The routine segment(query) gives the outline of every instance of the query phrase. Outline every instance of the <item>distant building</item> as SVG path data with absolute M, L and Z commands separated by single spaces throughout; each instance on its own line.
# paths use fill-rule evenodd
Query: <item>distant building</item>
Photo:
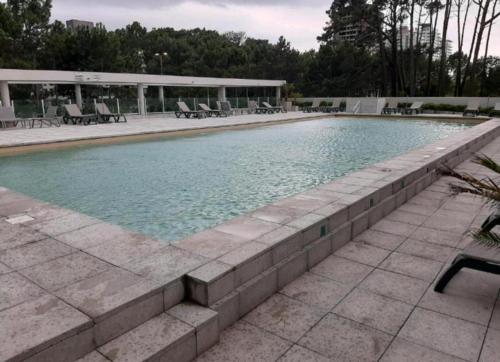
M 68 29 L 75 30 L 80 28 L 93 29 L 94 27 L 94 23 L 89 21 L 79 20 L 76 19 L 66 20 L 66 25 Z
M 418 35 L 419 39 L 417 39 L 417 31 L 414 32 L 413 43 L 415 46 L 420 39 L 420 46 L 428 47 L 431 42 L 431 25 L 427 23 L 421 24 L 420 29 Z M 410 34 L 411 32 L 408 26 L 402 26 L 398 31 L 398 48 L 402 47 L 401 48 L 405 50 L 410 47 Z M 440 51 L 442 39 L 440 32 L 436 32 L 434 42 L 434 59 L 440 59 Z M 446 40 L 446 55 L 449 56 L 452 54 L 452 44 L 451 40 Z M 386 45 L 389 45 L 388 41 Z
M 360 21 L 354 22 L 350 20 L 351 16 L 350 15 L 342 18 L 343 25 L 335 34 L 335 40 L 339 41 L 343 41 L 352 44 L 356 44 L 359 40 L 363 32 L 367 29 L 367 25 L 365 21 Z

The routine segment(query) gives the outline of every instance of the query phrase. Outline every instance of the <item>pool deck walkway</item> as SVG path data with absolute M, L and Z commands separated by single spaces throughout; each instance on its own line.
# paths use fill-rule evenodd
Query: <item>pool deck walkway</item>
M 112 138 L 120 138 L 133 136 L 158 135 L 186 131 L 196 131 L 200 132 L 228 127 L 239 127 L 268 124 L 325 117 L 325 114 L 309 114 L 301 112 L 290 112 L 267 115 L 245 115 L 226 117 L 212 117 L 201 119 L 178 119 L 171 115 L 155 115 L 147 117 L 130 116 L 127 123 L 115 123 L 84 126 L 76 125 L 63 125 L 59 128 L 53 127 L 48 127 L 28 129 L 18 129 L 0 130 L 0 149 L 3 148 L 66 142 Z
M 449 178 L 437 178 L 435 169 L 443 160 L 476 175 L 492 176 L 466 158 L 471 150 L 479 150 L 500 161 L 500 120 L 493 120 L 471 128 L 452 137 L 351 174 L 334 182 L 283 200 L 195 235 L 173 245 L 130 232 L 87 216 L 33 199 L 0 187 L 0 361 L 72 361 L 88 353 L 81 362 L 162 360 L 191 361 L 198 355 L 200 361 L 472 361 L 488 362 L 500 360 L 500 276 L 461 270 L 442 295 L 434 293 L 431 286 L 456 253 L 471 241 L 466 231 L 481 224 L 490 211 L 477 200 L 466 196 L 451 197 L 448 193 Z

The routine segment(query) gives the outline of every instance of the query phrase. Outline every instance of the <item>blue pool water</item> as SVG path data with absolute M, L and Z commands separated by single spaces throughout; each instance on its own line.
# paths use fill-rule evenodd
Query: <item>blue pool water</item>
M 460 124 L 422 121 L 324 119 L 243 130 L 226 131 L 190 137 L 168 138 L 152 141 L 101 146 L 92 146 L 26 154 L 0 158 L 0 185 L 49 202 L 65 207 L 165 240 L 176 240 L 267 204 L 316 186 L 379 161 L 385 160 L 458 132 L 470 126 Z

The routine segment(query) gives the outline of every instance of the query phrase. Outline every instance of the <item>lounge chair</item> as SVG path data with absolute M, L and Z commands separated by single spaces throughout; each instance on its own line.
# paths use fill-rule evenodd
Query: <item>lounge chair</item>
M 405 114 L 412 115 L 413 113 L 417 114 L 422 113 L 422 110 L 423 102 L 413 102 L 411 106 L 404 111 Z
M 498 103 L 496 103 L 494 109 L 490 112 L 489 116 L 492 117 L 496 116 L 500 116 L 500 102 Z
M 60 121 L 58 115 L 57 116 L 58 110 L 58 106 L 54 106 L 50 105 L 49 106 L 43 117 L 40 117 L 32 118 L 32 127 L 34 127 L 36 123 L 38 123 L 40 128 L 46 125 L 50 127 L 53 126 L 60 127 Z
M 7 128 L 16 127 L 20 125 L 25 128 L 32 127 L 33 123 L 32 119 L 21 118 L 17 118 L 12 107 L 0 106 L 0 128 Z
M 109 123 L 112 118 L 116 124 L 117 123 L 120 122 L 120 118 L 123 118 L 124 122 L 127 122 L 126 116 L 124 114 L 114 113 L 111 112 L 108 107 L 105 103 L 97 103 L 95 106 L 97 114 L 101 123 Z
M 286 111 L 284 107 L 282 106 L 273 106 L 267 102 L 262 102 L 262 103 L 266 109 L 267 107 L 268 113 L 286 113 Z
M 398 103 L 397 99 L 393 99 L 388 102 L 387 107 L 384 107 L 382 111 L 382 114 L 394 114 L 398 113 L 399 109 L 398 107 Z
M 320 110 L 320 100 L 314 99 L 311 106 L 305 107 L 304 110 L 305 113 L 319 112 Z
M 462 268 L 466 268 L 500 275 L 500 250 L 480 245 L 476 243 L 473 243 L 455 257 L 449 268 L 444 272 L 434 287 L 434 291 L 442 293 L 449 282 Z M 496 212 L 489 216 L 481 226 L 481 232 L 489 232 L 496 226 L 500 225 L 500 213 Z
M 233 110 L 230 102 L 228 101 L 221 101 L 220 103 L 220 107 L 221 111 L 225 112 L 228 116 L 230 115 L 234 115 L 236 114 L 235 110 Z
M 186 118 L 191 118 L 191 116 L 193 116 L 197 118 L 206 118 L 207 114 L 205 111 L 194 111 L 190 110 L 190 109 L 185 102 L 177 102 L 177 107 L 178 105 L 179 110 L 175 112 L 175 116 L 179 119 L 182 115 Z
M 70 122 L 75 125 L 77 124 L 88 125 L 92 123 L 98 124 L 98 116 L 95 114 L 82 114 L 79 108 L 76 104 L 68 104 L 64 105 L 65 115 L 63 116 L 63 120 L 66 125 Z
M 212 109 L 207 105 L 203 103 L 199 103 L 198 105 L 201 109 L 201 110 L 206 112 L 206 114 L 210 117 L 214 116 L 219 117 L 227 117 L 228 115 L 229 114 L 221 109 Z
M 325 107 L 324 107 L 323 111 L 327 113 L 336 113 L 340 111 L 340 105 L 342 100 L 339 98 L 335 98 L 331 104 Z
M 248 114 L 256 114 L 256 109 L 257 111 L 258 106 L 256 101 L 248 101 Z
M 479 101 L 475 100 L 469 102 L 468 103 L 463 113 L 463 116 L 469 115 L 469 114 L 473 116 L 474 117 L 479 115 Z

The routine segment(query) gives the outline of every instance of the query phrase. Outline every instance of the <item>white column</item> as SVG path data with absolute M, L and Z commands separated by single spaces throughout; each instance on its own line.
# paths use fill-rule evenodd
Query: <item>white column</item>
M 221 101 L 226 101 L 226 87 L 222 86 L 218 88 L 218 100 Z
M 81 85 L 79 84 L 75 84 L 75 100 L 77 105 L 81 110 L 83 106 L 83 104 L 81 90 Z
M 1 81 L 0 84 L 0 99 L 2 103 L 2 105 L 6 107 L 10 107 L 11 105 L 10 95 L 8 83 L 7 81 Z
M 161 85 L 158 89 L 158 97 L 161 104 L 162 113 L 163 112 L 165 111 L 164 102 L 164 87 L 162 86 Z
M 146 114 L 146 109 L 144 91 L 144 85 L 142 84 L 138 84 L 137 87 L 137 93 L 139 110 L 139 114 L 145 116 Z
M 279 105 L 281 100 L 281 87 L 279 86 L 280 87 L 276 87 L 276 105 Z

